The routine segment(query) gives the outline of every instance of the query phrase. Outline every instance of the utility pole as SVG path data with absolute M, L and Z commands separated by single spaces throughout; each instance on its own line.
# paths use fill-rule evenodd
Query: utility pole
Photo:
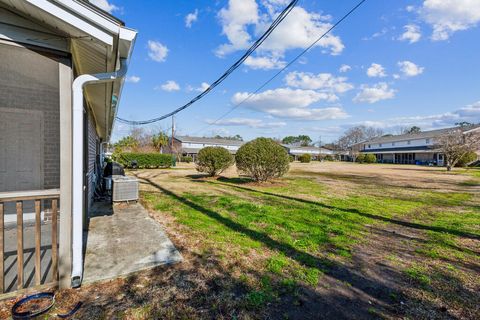
M 175 131 L 175 124 L 174 115 L 172 115 L 172 123 L 171 140 L 171 151 L 173 155 L 174 151 L 173 148 L 174 144 L 174 140 L 173 142 Z

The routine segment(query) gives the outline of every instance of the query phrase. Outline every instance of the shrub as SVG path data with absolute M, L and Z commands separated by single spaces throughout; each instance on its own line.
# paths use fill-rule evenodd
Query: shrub
M 191 156 L 182 156 L 181 158 L 181 162 L 190 163 L 194 160 L 193 159 Z
M 376 156 L 373 154 L 367 154 L 366 153 L 364 162 L 367 163 L 376 163 L 377 161 Z
M 470 163 L 476 161 L 478 158 L 477 154 L 474 152 L 468 152 L 457 162 L 456 166 L 459 167 L 465 167 Z
M 132 168 L 132 162 L 136 162 L 138 168 L 166 168 L 171 167 L 173 162 L 173 158 L 171 154 L 149 153 L 120 153 L 115 156 L 115 160 L 121 164 L 126 168 Z
M 273 140 L 268 138 L 258 138 L 241 146 L 237 152 L 236 157 L 237 169 L 257 181 L 263 182 L 273 178 L 282 176 L 288 172 L 290 159 L 287 150 Z
M 197 171 L 206 173 L 210 176 L 215 176 L 219 174 L 225 170 L 232 165 L 234 161 L 233 157 L 227 149 L 220 147 L 205 147 L 199 151 L 196 161 Z
M 294 162 L 295 161 L 295 157 L 293 155 L 289 155 L 289 160 L 290 162 Z
M 331 155 L 326 155 L 324 158 L 325 161 L 334 161 L 335 160 L 333 156 Z
M 365 154 L 361 153 L 360 152 L 357 156 L 355 161 L 359 163 L 364 163 L 365 161 Z
M 303 163 L 309 163 L 311 160 L 311 155 L 309 154 L 302 154 L 299 158 L 300 162 Z

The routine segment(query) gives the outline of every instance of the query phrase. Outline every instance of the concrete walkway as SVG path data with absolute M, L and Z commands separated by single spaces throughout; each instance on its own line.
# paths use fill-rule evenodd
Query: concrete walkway
M 166 235 L 160 224 L 150 218 L 147 211 L 139 204 L 121 204 L 112 206 L 107 203 L 96 203 L 90 218 L 89 230 L 86 236 L 86 247 L 84 271 L 84 283 L 113 278 L 126 275 L 130 273 L 166 264 L 179 262 L 183 258 Z

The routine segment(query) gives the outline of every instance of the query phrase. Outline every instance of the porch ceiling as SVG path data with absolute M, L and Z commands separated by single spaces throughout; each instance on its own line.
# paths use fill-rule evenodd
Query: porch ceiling
M 125 28 L 122 22 L 94 7 L 88 3 L 76 0 L 0 0 L 0 7 L 4 7 L 23 18 L 26 23 L 37 25 L 38 29 L 30 25 L 30 30 L 40 30 L 44 33 L 48 32 L 48 37 L 43 36 L 36 39 L 25 39 L 25 41 L 38 46 L 43 46 L 71 53 L 75 75 L 100 73 L 116 71 L 120 58 L 129 59 L 136 35 L 135 31 Z M 85 98 L 92 111 L 97 124 L 97 134 L 105 140 L 109 140 L 116 112 L 116 102 L 119 98 L 124 81 L 119 82 L 98 84 L 86 86 Z

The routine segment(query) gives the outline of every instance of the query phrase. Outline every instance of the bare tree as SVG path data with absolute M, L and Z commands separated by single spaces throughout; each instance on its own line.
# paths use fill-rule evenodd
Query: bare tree
M 383 130 L 377 128 L 361 125 L 355 127 L 349 128 L 339 139 L 336 144 L 338 145 L 341 150 L 349 151 L 351 156 L 354 157 L 357 155 L 361 148 L 360 143 L 383 135 Z
M 447 170 L 451 171 L 454 166 L 460 161 L 460 159 L 468 153 L 473 151 L 474 152 L 480 149 L 480 133 L 475 131 L 468 131 L 468 128 L 462 127 L 457 127 L 447 131 L 437 138 L 435 142 L 436 142 L 444 154 Z

